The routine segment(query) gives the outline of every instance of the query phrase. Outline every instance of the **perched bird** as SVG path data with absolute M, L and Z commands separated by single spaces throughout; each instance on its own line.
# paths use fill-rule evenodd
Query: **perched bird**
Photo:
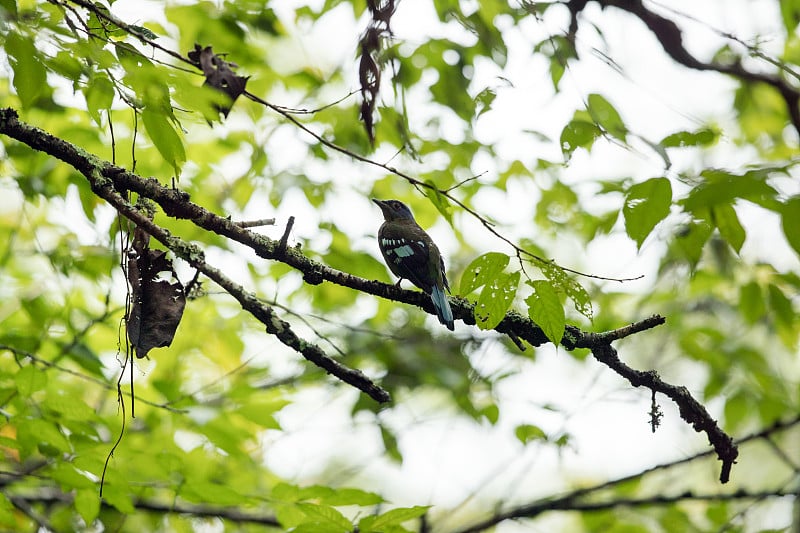
M 391 271 L 400 278 L 398 286 L 403 279 L 407 279 L 431 296 L 439 321 L 450 330 L 454 329 L 452 310 L 445 295 L 445 290 L 450 291 L 441 254 L 429 235 L 417 224 L 409 208 L 398 200 L 373 200 L 382 210 L 385 220 L 378 232 L 379 247 L 384 258 Z

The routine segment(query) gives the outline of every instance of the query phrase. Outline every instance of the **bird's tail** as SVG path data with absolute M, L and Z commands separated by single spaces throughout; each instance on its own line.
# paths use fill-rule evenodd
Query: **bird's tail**
M 439 321 L 443 324 L 450 330 L 454 330 L 453 314 L 445 294 L 442 287 L 434 285 L 430 293 L 432 301 L 436 310 Z

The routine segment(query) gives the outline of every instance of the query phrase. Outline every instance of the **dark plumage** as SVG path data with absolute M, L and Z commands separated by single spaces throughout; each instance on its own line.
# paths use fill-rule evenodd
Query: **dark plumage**
M 404 204 L 396 200 L 373 200 L 382 210 L 385 220 L 378 232 L 379 247 L 384 258 L 391 271 L 402 280 L 407 279 L 431 296 L 439 321 L 451 330 L 454 329 L 452 310 L 444 292 L 450 290 L 445 272 L 444 263 L 439 250 L 430 237 L 416 222 L 409 208 Z

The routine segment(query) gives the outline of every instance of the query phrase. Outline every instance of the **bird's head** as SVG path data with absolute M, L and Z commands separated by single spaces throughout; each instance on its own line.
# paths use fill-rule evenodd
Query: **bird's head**
M 372 201 L 380 207 L 386 221 L 399 220 L 409 220 L 413 221 L 414 219 L 413 215 L 408 207 L 403 203 L 397 200 L 383 200 L 373 199 Z

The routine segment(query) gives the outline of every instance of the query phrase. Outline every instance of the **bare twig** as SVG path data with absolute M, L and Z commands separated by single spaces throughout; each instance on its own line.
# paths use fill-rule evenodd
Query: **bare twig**
M 278 247 L 278 253 L 282 255 L 285 254 L 288 241 L 295 220 L 294 216 L 289 216 L 284 232 L 279 242 Z
M 267 218 L 265 219 L 261 219 L 250 221 L 239 221 L 235 223 L 243 228 L 248 228 L 266 226 L 275 224 L 275 218 Z

